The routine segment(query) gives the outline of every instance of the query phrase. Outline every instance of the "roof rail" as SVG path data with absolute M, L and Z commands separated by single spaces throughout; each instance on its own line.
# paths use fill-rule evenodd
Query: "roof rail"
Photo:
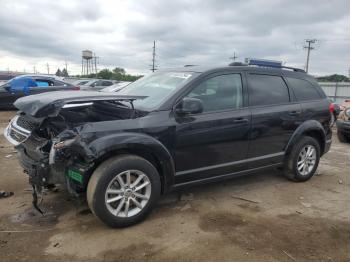
M 269 67 L 274 68 L 287 69 L 291 70 L 295 72 L 299 72 L 306 73 L 305 70 L 297 68 L 285 66 L 273 66 L 269 65 L 271 66 L 260 66 L 263 67 Z
M 289 69 L 294 71 L 295 72 L 299 72 L 306 73 L 306 71 L 302 69 L 298 68 L 284 66 L 280 67 L 284 69 Z
M 286 69 L 292 70 L 295 72 L 300 72 L 307 73 L 303 70 L 298 68 L 283 66 L 283 62 L 281 61 L 270 60 L 264 59 L 250 58 L 246 58 L 245 61 L 249 66 L 253 66 L 269 68 Z M 235 65 L 237 64 L 233 63 L 229 65 Z

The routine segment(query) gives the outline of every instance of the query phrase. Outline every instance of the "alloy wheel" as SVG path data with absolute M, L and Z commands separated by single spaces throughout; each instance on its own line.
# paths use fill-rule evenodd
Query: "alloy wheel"
M 105 203 L 109 212 L 118 217 L 131 217 L 136 215 L 141 212 L 143 208 L 147 205 L 151 195 L 151 183 L 148 177 L 142 172 L 138 170 L 128 170 L 123 172 L 116 175 L 112 180 L 107 187 L 105 195 Z

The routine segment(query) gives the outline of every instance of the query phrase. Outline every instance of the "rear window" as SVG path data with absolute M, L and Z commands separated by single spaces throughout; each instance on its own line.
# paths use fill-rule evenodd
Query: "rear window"
M 295 78 L 287 77 L 288 82 L 289 84 L 292 88 L 294 92 L 297 99 L 297 100 L 301 101 L 312 100 L 316 100 L 321 98 L 321 96 L 317 90 L 315 86 L 314 86 L 309 82 L 305 80 Z
M 249 90 L 249 102 L 250 106 L 257 106 L 266 105 L 281 104 L 288 103 L 290 100 L 288 88 L 285 83 L 281 76 L 277 76 L 267 75 L 253 74 L 249 74 L 248 78 Z

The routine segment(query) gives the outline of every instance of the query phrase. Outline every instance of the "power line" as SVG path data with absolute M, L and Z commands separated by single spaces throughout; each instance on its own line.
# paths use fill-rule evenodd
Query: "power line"
M 305 71 L 308 72 L 309 65 L 310 53 L 312 49 L 313 51 L 314 47 L 311 45 L 317 42 L 317 39 L 307 39 L 304 41 L 308 44 L 305 46 L 304 45 L 304 49 L 307 49 L 307 56 L 306 60 Z

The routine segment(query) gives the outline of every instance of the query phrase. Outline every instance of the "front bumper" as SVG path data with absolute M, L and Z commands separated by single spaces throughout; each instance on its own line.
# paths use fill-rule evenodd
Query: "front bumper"
M 337 120 L 336 124 L 337 126 L 338 131 L 348 136 L 350 136 L 350 121 Z
M 53 183 L 52 179 L 50 175 L 50 168 L 48 164 L 48 159 L 36 160 L 35 160 L 31 158 L 26 154 L 25 149 L 23 146 L 18 146 L 16 148 L 18 152 L 18 157 L 20 164 L 22 167 L 24 172 L 29 175 L 29 180 L 31 184 L 40 185 L 40 186 L 44 186 L 48 184 Z

